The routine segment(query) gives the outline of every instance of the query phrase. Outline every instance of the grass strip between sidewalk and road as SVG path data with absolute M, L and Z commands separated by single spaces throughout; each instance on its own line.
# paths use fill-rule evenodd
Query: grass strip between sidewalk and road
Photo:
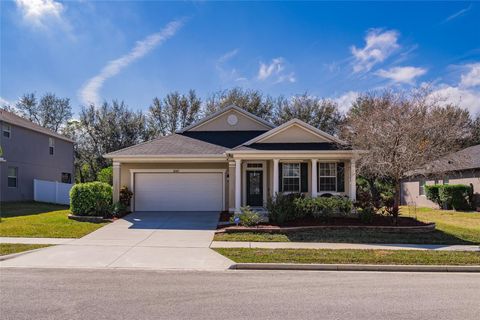
M 52 245 L 38 244 L 25 244 L 5 243 L 0 243 L 0 256 L 1 256 L 22 252 L 37 249 L 51 246 Z
M 216 248 L 214 250 L 237 263 L 288 263 L 311 264 L 367 264 L 390 265 L 480 265 L 480 252 L 443 251 L 398 250 L 376 250 L 342 249 L 337 250 L 325 249 L 261 249 L 239 248 Z
M 0 237 L 27 237 L 50 238 L 79 238 L 96 230 L 107 223 L 99 223 L 81 222 L 69 219 L 68 218 L 69 211 L 67 206 L 35 202 L 5 202 L 0 204 L 1 208 Z

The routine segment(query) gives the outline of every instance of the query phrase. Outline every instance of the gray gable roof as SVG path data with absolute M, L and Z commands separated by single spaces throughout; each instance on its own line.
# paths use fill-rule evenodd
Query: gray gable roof
M 0 110 L 0 121 L 13 125 L 25 128 L 34 131 L 53 137 L 55 137 L 73 143 L 74 141 L 64 136 L 53 131 L 38 125 L 11 112 L 1 109 Z
M 323 151 L 346 150 L 352 150 L 352 148 L 338 145 L 340 144 L 329 142 L 321 142 L 317 143 L 255 143 L 248 145 L 244 145 L 234 148 L 234 150 L 251 150 L 274 151 L 280 151 L 284 150 L 291 151 Z

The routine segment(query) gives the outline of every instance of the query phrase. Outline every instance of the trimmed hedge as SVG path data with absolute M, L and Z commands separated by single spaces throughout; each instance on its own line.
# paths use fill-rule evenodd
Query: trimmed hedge
M 112 208 L 112 188 L 109 184 L 100 182 L 92 182 L 88 183 L 75 184 L 70 191 L 70 209 L 73 214 L 81 216 L 107 216 L 111 214 Z
M 472 209 L 472 192 L 473 194 L 472 186 L 457 184 L 459 185 L 431 185 L 425 186 L 426 196 L 428 199 L 438 204 L 442 208 L 447 209 L 451 209 L 463 211 Z
M 320 219 L 332 217 L 346 217 L 351 216 L 353 205 L 351 200 L 345 197 L 318 197 L 316 198 L 298 198 L 294 201 L 297 211 L 301 212 L 307 216 L 312 216 L 316 219 Z

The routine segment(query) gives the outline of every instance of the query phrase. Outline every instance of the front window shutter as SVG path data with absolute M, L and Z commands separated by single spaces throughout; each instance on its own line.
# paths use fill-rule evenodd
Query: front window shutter
M 279 163 L 279 178 L 278 176 L 279 182 L 278 180 L 279 186 L 279 192 L 283 192 L 283 172 L 282 163 Z
M 337 192 L 344 192 L 345 190 L 345 177 L 344 170 L 345 166 L 344 162 L 340 162 L 338 163 L 337 164 Z
M 301 172 L 301 192 L 308 192 L 308 163 L 301 163 L 300 174 Z

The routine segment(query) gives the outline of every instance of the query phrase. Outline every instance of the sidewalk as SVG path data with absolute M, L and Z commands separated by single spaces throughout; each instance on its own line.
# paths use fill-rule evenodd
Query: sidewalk
M 70 238 L 38 238 L 18 237 L 0 237 L 0 243 L 19 244 L 49 244 L 53 245 L 66 244 L 73 241 L 78 239 Z
M 366 244 L 344 243 L 326 243 L 292 242 L 244 242 L 222 241 L 213 241 L 210 247 L 213 248 L 255 248 L 278 249 L 370 249 L 393 250 L 426 250 L 449 251 L 476 251 L 480 252 L 480 246 L 476 245 L 430 245 L 408 244 Z

